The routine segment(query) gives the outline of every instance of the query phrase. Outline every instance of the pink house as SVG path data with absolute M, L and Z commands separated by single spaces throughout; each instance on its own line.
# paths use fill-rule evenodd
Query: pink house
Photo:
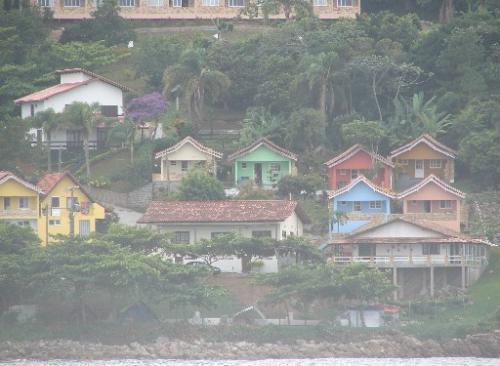
M 414 214 L 416 217 L 430 220 L 440 226 L 459 232 L 460 230 L 460 220 L 461 202 L 465 197 L 464 193 L 446 183 L 434 175 L 430 175 L 416 185 L 399 194 L 398 198 L 402 200 L 403 206 L 403 213 L 409 215 Z
M 392 189 L 392 169 L 394 165 L 391 161 L 378 154 L 367 150 L 359 144 L 352 146 L 348 149 L 325 163 L 327 167 L 329 188 L 335 190 L 343 187 L 351 183 L 351 181 L 362 175 L 369 177 L 371 181 L 377 185 L 388 189 Z

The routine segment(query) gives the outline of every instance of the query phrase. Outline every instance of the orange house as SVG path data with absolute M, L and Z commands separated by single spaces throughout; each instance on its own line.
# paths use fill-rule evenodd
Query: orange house
M 456 157 L 456 152 L 452 149 L 441 143 L 428 134 L 425 134 L 397 149 L 391 152 L 390 158 L 395 165 L 394 172 L 394 178 L 396 187 L 400 189 L 404 189 L 419 182 L 430 175 L 434 175 L 445 181 L 454 183 L 454 161 Z
M 417 218 L 424 219 L 431 221 L 435 224 L 455 231 L 460 233 L 460 222 L 461 202 L 465 197 L 464 193 L 446 183 L 434 175 L 430 175 L 416 185 L 400 193 L 397 197 L 403 201 L 403 213 L 413 215 Z
M 378 154 L 369 151 L 357 144 L 352 146 L 348 149 L 325 163 L 327 167 L 329 188 L 335 190 L 343 187 L 349 184 L 360 175 L 366 176 L 374 183 L 379 186 L 390 189 L 392 188 L 392 171 L 394 164 L 389 160 Z

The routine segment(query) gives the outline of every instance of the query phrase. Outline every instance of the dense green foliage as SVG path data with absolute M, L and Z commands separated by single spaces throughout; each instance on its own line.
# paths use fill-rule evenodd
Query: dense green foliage
M 209 200 L 221 200 L 225 198 L 224 188 L 222 183 L 212 176 L 201 170 L 192 170 L 184 177 L 182 179 L 177 191 L 175 194 L 175 198 L 179 200 L 200 200 L 204 201 Z

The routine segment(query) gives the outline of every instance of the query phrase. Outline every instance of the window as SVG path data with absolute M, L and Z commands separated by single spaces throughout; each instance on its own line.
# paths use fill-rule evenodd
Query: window
M 66 200 L 66 208 L 69 210 L 75 211 L 79 203 L 78 198 L 79 197 L 67 197 Z
M 354 169 L 352 170 L 351 171 L 351 179 L 354 179 L 358 177 L 358 170 Z
M 64 0 L 64 7 L 81 7 L 80 0 Z
M 423 244 L 423 246 L 422 250 L 424 255 L 439 255 L 440 253 L 440 245 L 438 244 Z
M 30 224 L 30 222 L 25 220 L 21 221 L 16 221 L 15 223 L 20 226 L 29 226 Z
M 172 166 L 176 166 L 177 162 L 178 161 L 170 161 L 170 165 Z
M 211 232 L 211 238 L 212 240 L 218 237 L 225 236 L 225 235 L 229 235 L 232 233 L 228 232 Z
M 182 161 L 181 164 L 181 170 L 184 172 L 188 170 L 188 161 Z
M 372 209 L 381 209 L 382 207 L 382 201 L 370 201 L 369 204 L 369 208 Z
M 232 7 L 244 7 L 245 5 L 245 1 L 243 0 L 230 0 L 229 2 L 229 6 Z
M 41 7 L 52 7 L 53 5 L 53 0 L 38 0 L 38 6 Z
M 340 201 L 340 203 L 342 206 L 346 206 L 347 205 L 347 201 Z
M 273 172 L 279 172 L 280 170 L 280 163 L 274 162 L 272 163 L 270 163 L 270 171 Z
M 103 105 L 99 108 L 101 108 L 101 114 L 105 117 L 114 117 L 118 116 L 118 106 L 116 105 Z
M 313 2 L 313 6 L 327 6 L 327 0 L 314 0 Z
M 241 165 L 241 167 L 245 169 L 246 167 L 247 169 L 247 163 L 246 162 L 242 162 Z
M 430 160 L 430 168 L 434 169 L 438 169 L 442 167 L 442 161 L 438 159 L 432 159 L 434 160 Z
M 270 238 L 271 236 L 271 232 L 270 230 L 268 231 L 252 231 L 252 237 L 255 238 Z
M 3 200 L 3 209 L 5 210 L 9 210 L 11 208 L 11 204 L 10 197 L 4 197 Z
M 441 200 L 440 203 L 440 208 L 443 209 L 451 209 L 452 207 L 452 205 L 451 200 Z
M 347 176 L 348 174 L 348 170 L 344 169 L 340 169 L 339 171 L 339 175 L 343 176 Z
M 352 7 L 353 5 L 353 0 L 337 0 L 337 6 L 340 7 Z
M 49 224 L 50 226 L 54 226 L 61 225 L 61 221 L 59 220 L 49 220 Z
M 172 6 L 175 7 L 182 7 L 182 0 L 172 0 Z
M 136 6 L 135 1 L 136 0 L 119 0 L 119 6 L 124 7 L 134 7 Z
M 148 0 L 148 5 L 152 7 L 159 7 L 163 6 L 163 0 Z
M 202 0 L 202 5 L 205 6 L 217 6 L 219 5 L 219 1 L 217 0 Z
M 60 198 L 58 197 L 52 197 L 51 200 L 51 204 L 52 208 L 59 208 L 60 206 Z
M 406 166 L 408 166 L 409 165 L 409 161 L 406 159 L 399 159 L 398 161 L 399 165 Z
M 178 244 L 189 244 L 190 242 L 190 232 L 188 231 L 178 231 L 174 233 L 175 239 L 175 243 Z
M 28 209 L 29 207 L 29 198 L 27 197 L 20 197 L 19 200 L 19 208 L 22 209 Z
M 359 201 L 354 201 L 353 206 L 353 211 L 361 211 L 361 202 Z
M 340 181 L 341 182 L 337 182 L 337 189 L 339 189 L 346 186 L 346 182 Z

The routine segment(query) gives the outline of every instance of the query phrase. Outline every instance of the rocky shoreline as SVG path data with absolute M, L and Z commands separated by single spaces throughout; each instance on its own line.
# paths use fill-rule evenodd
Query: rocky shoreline
M 30 342 L 0 342 L 0 360 L 19 359 L 74 359 L 78 360 L 85 359 L 256 359 L 279 358 L 321 358 L 344 357 L 407 357 L 411 358 L 428 357 L 500 357 L 500 329 L 490 333 L 470 335 L 462 339 L 452 339 L 440 343 L 433 340 L 420 340 L 414 337 L 402 334 L 390 336 L 386 335 L 359 342 L 351 342 L 337 343 L 298 341 L 294 344 L 272 343 L 259 344 L 246 342 L 210 342 L 205 340 L 181 341 L 160 337 L 154 343 L 142 344 L 136 342 L 125 345 L 108 345 L 97 343 L 88 343 L 66 340 L 34 341 Z

